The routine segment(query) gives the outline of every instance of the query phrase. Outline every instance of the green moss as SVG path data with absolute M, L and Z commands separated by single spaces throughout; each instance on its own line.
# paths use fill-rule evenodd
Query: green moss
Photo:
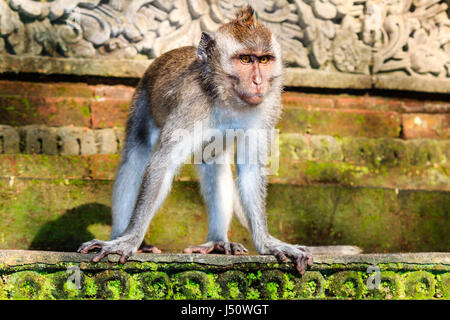
M 112 270 L 108 270 L 100 273 L 95 276 L 95 280 L 98 287 L 97 293 L 97 297 L 99 298 L 116 300 L 128 297 L 130 293 L 130 285 L 132 280 L 130 276 L 126 273 L 118 271 Z
M 444 273 L 446 274 L 441 274 L 437 275 L 438 284 L 439 284 L 436 289 L 437 296 L 439 293 L 439 297 L 444 297 L 442 298 L 449 299 L 450 297 L 450 273 Z
M 276 283 L 270 282 L 266 284 L 266 287 L 268 294 L 269 299 L 273 300 L 277 300 L 278 299 L 278 295 L 279 285 Z
M 259 291 L 257 289 L 253 288 L 249 288 L 248 293 L 247 291 L 246 299 L 252 300 L 257 299 L 259 299 L 261 295 Z
M 321 273 L 316 271 L 307 271 L 301 278 L 297 283 L 295 287 L 295 290 L 298 296 L 302 298 L 320 298 L 324 297 L 325 287 L 325 280 Z
M 289 273 L 284 273 L 285 279 L 285 290 L 283 294 L 283 299 L 291 299 L 295 298 L 296 294 L 295 289 L 295 279 L 293 275 Z
M 221 297 L 222 290 L 220 285 L 218 281 L 218 275 L 216 274 L 209 273 L 208 272 L 207 277 L 209 281 L 207 289 L 207 297 L 211 299 L 220 299 Z
M 433 275 L 427 272 L 423 271 L 416 271 L 414 272 L 410 272 L 405 275 L 405 294 L 407 298 L 422 299 L 428 299 L 432 298 L 435 294 L 435 285 L 436 281 Z
M 83 116 L 88 117 L 92 116 L 91 115 L 90 109 L 89 106 L 85 105 L 82 105 L 80 109 L 83 115 Z
M 46 277 L 36 272 L 30 271 L 23 271 L 15 273 L 7 278 L 7 283 L 4 287 L 4 289 L 8 298 L 18 300 L 34 300 L 51 299 L 53 298 L 51 294 L 52 286 Z
M 361 273 L 356 271 L 345 271 L 334 274 L 328 278 L 328 288 L 332 294 L 339 298 L 362 298 L 365 291 L 365 285 L 362 279 Z
M 208 290 L 208 286 L 209 280 L 206 275 L 202 272 L 196 271 L 187 271 L 175 275 L 174 280 L 174 299 L 198 299 L 205 298 L 207 294 Z
M 94 297 L 96 296 L 98 291 L 98 287 L 95 282 L 94 279 L 87 277 L 85 277 L 85 284 L 84 282 L 85 288 L 85 295 L 89 297 Z
M 166 299 L 172 297 L 172 287 L 171 282 L 167 274 L 162 272 L 151 271 L 153 272 L 146 272 L 137 274 L 133 276 L 136 284 L 136 291 L 138 290 L 143 292 L 143 298 L 148 299 Z
M 110 294 L 109 298 L 113 300 L 118 300 L 120 297 L 122 293 L 122 289 L 120 280 L 110 280 L 112 281 L 108 281 L 108 282 L 105 289 L 106 289 L 111 292 L 108 294 Z
M 31 109 L 31 105 L 29 100 L 27 99 L 29 98 L 23 97 L 22 99 L 22 103 L 25 109 L 25 111 L 30 111 Z
M 261 293 L 262 298 L 267 299 L 278 299 L 283 297 L 286 286 L 286 280 L 283 273 L 278 270 L 267 270 L 262 272 L 261 276 L 258 280 L 259 284 L 258 288 Z

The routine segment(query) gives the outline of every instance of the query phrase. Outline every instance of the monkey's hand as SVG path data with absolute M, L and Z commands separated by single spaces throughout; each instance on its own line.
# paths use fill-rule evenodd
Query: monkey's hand
M 247 254 L 248 251 L 242 244 L 234 242 L 215 241 L 211 241 L 204 244 L 196 246 L 191 246 L 183 250 L 183 252 L 188 254 L 195 253 L 207 254 L 212 253 L 219 253 L 229 255 L 242 255 Z
M 287 262 L 291 259 L 299 273 L 303 275 L 306 270 L 308 266 L 312 266 L 313 260 L 312 255 L 309 249 L 304 246 L 288 244 L 277 240 L 277 243 L 269 246 L 270 253 L 274 255 L 280 262 Z
M 125 263 L 130 256 L 137 251 L 139 246 L 134 239 L 130 238 L 129 239 L 122 237 L 116 239 L 108 241 L 103 241 L 95 239 L 84 243 L 78 248 L 77 252 L 85 254 L 93 250 L 98 251 L 98 254 L 93 257 L 92 262 L 98 262 L 104 257 L 109 254 L 120 254 L 120 263 Z

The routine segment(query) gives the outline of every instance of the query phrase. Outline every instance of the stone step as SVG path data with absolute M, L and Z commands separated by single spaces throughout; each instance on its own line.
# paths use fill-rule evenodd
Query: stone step
M 375 165 L 376 166 L 386 164 L 391 166 L 396 164 L 405 165 L 445 164 L 450 157 L 450 139 L 413 139 L 409 140 L 390 138 L 343 137 L 339 138 L 328 135 L 315 135 L 295 133 L 281 133 L 278 135 L 282 153 L 288 158 L 314 160 L 333 160 Z M 42 125 L 30 125 L 18 127 L 14 127 L 7 125 L 0 125 L 0 154 L 15 154 L 19 153 L 30 154 L 65 155 L 119 154 L 124 142 L 124 127 L 102 129 L 90 129 L 86 127 L 50 127 Z
M 412 140 L 390 139 L 375 139 L 348 137 L 340 139 L 322 135 L 279 134 L 279 154 L 274 154 L 270 167 L 272 173 L 269 177 L 270 183 L 283 183 L 303 185 L 314 184 L 337 184 L 351 186 L 365 186 L 406 189 L 441 190 L 450 190 L 450 180 L 448 175 L 450 152 L 450 140 L 416 139 Z M 118 153 L 123 141 L 123 131 L 108 129 L 93 130 L 74 127 L 53 128 L 30 126 L 23 127 L 19 130 L 6 126 L 0 126 L 0 150 L 11 153 L 0 154 L 0 177 L 7 178 L 11 177 L 41 179 L 97 179 L 110 180 L 114 179 L 119 159 Z M 194 166 L 190 164 L 184 166 L 177 178 L 184 181 L 197 181 Z M 21 131 L 22 138 L 18 137 Z M 44 154 L 35 154 L 40 151 Z
M 267 206 L 269 229 L 273 235 L 287 242 L 309 245 L 357 245 L 367 252 L 401 252 L 448 251 L 450 244 L 448 236 L 450 193 L 441 191 L 395 190 L 390 189 L 317 185 L 302 186 L 282 184 L 270 184 L 268 188 Z M 108 239 L 111 227 L 110 204 L 112 181 L 91 181 L 71 179 L 0 179 L 0 248 L 55 250 L 74 251 L 80 244 L 93 238 Z M 145 242 L 159 246 L 164 252 L 181 252 L 186 246 L 203 243 L 207 234 L 207 215 L 197 182 L 179 181 L 174 183 L 172 190 L 148 229 Z M 230 239 L 241 243 L 254 253 L 251 235 L 233 219 L 229 235 Z
M 285 92 L 283 96 L 284 111 L 278 126 L 281 132 L 296 133 L 323 134 L 342 137 L 346 136 L 379 137 L 427 138 L 446 139 L 450 133 L 450 103 L 443 101 L 383 97 L 324 94 Z M 19 126 L 35 124 L 58 127 L 70 125 L 93 128 L 108 128 L 124 126 L 128 112 L 134 87 L 122 85 L 90 85 L 83 83 L 40 83 L 0 80 L 0 108 L 4 109 L 0 114 L 0 124 Z
M 96 263 L 89 262 L 93 255 L 83 255 L 75 253 L 14 250 L 0 250 L 0 275 L 5 282 L 0 282 L 0 298 L 7 299 L 181 299 L 272 299 L 450 299 L 450 253 L 438 253 L 366 254 L 346 256 L 315 256 L 313 266 L 300 277 L 291 263 L 279 263 L 273 256 L 240 256 L 169 254 L 135 254 L 124 264 L 118 264 L 118 255 L 111 255 Z

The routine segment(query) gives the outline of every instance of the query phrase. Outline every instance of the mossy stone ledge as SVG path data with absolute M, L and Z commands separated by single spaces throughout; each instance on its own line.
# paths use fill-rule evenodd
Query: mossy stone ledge
M 111 255 L 96 263 L 91 263 L 92 254 L 84 255 L 75 253 L 22 250 L 0 250 L 0 299 L 7 299 L 450 299 L 450 253 L 409 253 L 387 254 L 365 254 L 345 256 L 315 256 L 313 266 L 301 277 L 291 263 L 279 263 L 273 256 L 241 256 L 169 254 L 134 254 L 125 265 L 118 263 L 118 255 Z

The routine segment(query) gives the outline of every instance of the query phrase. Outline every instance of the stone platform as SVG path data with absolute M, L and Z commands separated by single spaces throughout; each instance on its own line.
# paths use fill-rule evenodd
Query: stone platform
M 83 255 L 75 253 L 21 250 L 0 250 L 0 299 L 7 299 L 450 299 L 450 253 L 423 253 L 365 254 L 346 256 L 315 256 L 313 265 L 302 277 L 297 273 L 293 265 L 289 263 L 280 264 L 273 256 L 241 256 L 169 254 L 134 254 L 126 264 L 118 264 L 118 255 L 111 255 L 96 263 L 89 262 L 93 255 Z

